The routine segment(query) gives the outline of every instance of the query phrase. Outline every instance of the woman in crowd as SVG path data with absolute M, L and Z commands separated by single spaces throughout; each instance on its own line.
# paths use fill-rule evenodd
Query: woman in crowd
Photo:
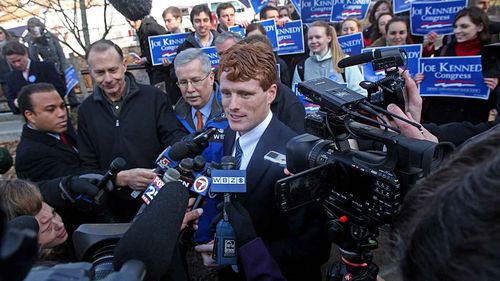
M 384 13 L 388 13 L 393 14 L 393 11 L 391 3 L 393 1 L 383 0 L 379 0 L 377 1 L 376 1 L 371 10 L 368 19 L 370 24 L 363 32 L 364 38 L 372 39 L 372 34 L 377 32 L 378 27 L 377 24 L 377 20 L 380 15 Z
M 353 66 L 342 69 L 338 67 L 338 62 L 347 56 L 342 51 L 338 41 L 335 29 L 322 21 L 316 21 L 311 24 L 307 33 L 308 41 L 308 45 L 310 49 L 310 57 L 305 60 L 303 64 L 298 64 L 295 69 L 293 77 L 292 90 L 300 82 L 316 78 L 325 77 L 340 83 L 347 83 L 348 88 L 366 96 L 366 91 L 358 85 L 363 79 L 359 66 Z
M 67 233 L 61 218 L 54 210 L 51 206 L 44 202 L 38 187 L 29 182 L 24 180 L 15 179 L 13 180 L 4 180 L 0 181 L 0 206 L 6 214 L 6 219 L 11 220 L 16 217 L 26 215 L 35 217 L 39 225 L 38 242 L 40 249 L 40 260 L 68 260 L 68 255 L 60 255 L 64 248 L 54 248 L 65 243 L 68 237 Z
M 341 36 L 346 35 L 362 32 L 362 23 L 358 19 L 354 17 L 352 17 L 345 19 L 340 25 L 340 34 Z M 369 45 L 371 41 L 363 36 L 363 42 L 365 47 Z
M 445 45 L 433 52 L 435 56 L 471 56 L 480 55 L 481 47 L 489 43 L 488 23 L 488 17 L 482 10 L 476 7 L 468 7 L 460 11 L 456 16 L 454 20 L 454 40 L 450 43 Z M 494 102 L 495 96 L 491 91 L 489 100 L 481 100 L 468 98 L 448 97 L 428 97 L 424 98 L 422 117 L 425 122 L 431 122 L 440 124 L 452 122 L 468 121 L 473 123 L 486 122 L 491 108 L 495 108 Z M 434 51 L 435 34 L 429 34 L 427 39 L 429 43 L 424 48 L 428 53 Z M 489 89 L 494 90 L 498 84 L 498 78 L 484 78 L 484 82 Z M 415 81 L 418 85 L 424 78 L 424 73 L 419 73 L 415 75 Z
M 291 17 L 289 9 L 287 6 L 280 6 L 278 9 L 279 13 L 279 17 L 280 19 L 285 18 L 291 19 Z
M 382 13 L 378 18 L 376 22 L 378 28 L 377 28 L 376 32 L 373 32 L 371 37 L 370 40 L 372 42 L 371 46 L 373 47 L 380 46 L 386 46 L 386 41 L 385 37 L 386 33 L 386 27 L 388 22 L 394 18 L 393 14 L 389 13 Z
M 6 59 L 3 55 L 3 47 L 7 41 L 12 40 L 11 36 L 4 28 L 0 26 L 0 86 L 3 94 L 5 95 L 7 89 L 6 88 L 6 84 L 5 75 L 12 70 Z
M 373 43 L 370 47 L 393 46 L 409 44 L 412 44 L 413 42 L 410 34 L 408 21 L 404 18 L 396 17 L 388 21 L 385 27 L 385 32 L 384 39 L 386 40 L 381 40 Z

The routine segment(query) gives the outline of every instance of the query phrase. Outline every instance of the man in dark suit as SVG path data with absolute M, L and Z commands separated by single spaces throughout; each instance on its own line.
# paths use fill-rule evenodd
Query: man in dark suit
M 3 54 L 14 70 L 6 75 L 7 86 L 8 88 L 6 95 L 9 107 L 15 115 L 20 113 L 18 108 L 17 101 L 18 94 L 22 87 L 29 84 L 45 82 L 53 84 L 62 99 L 65 96 L 66 86 L 56 69 L 54 63 L 50 62 L 39 62 L 30 60 L 28 56 L 28 51 L 26 47 L 20 43 L 15 41 L 11 41 L 6 43 L 3 49 Z
M 257 235 L 261 237 L 269 249 L 272 256 L 278 263 L 283 274 L 289 280 L 321 280 L 320 265 L 328 259 L 330 244 L 326 236 L 326 229 L 318 205 L 300 209 L 285 215 L 279 213 L 274 194 L 274 186 L 277 180 L 285 177 L 283 167 L 265 160 L 263 156 L 270 151 L 274 151 L 285 154 L 286 142 L 297 134 L 279 121 L 269 109 L 277 93 L 276 70 L 276 61 L 271 50 L 261 43 L 249 45 L 235 45 L 226 52 L 220 62 L 219 72 L 223 107 L 230 126 L 225 136 L 224 147 L 225 154 L 235 156 L 239 169 L 247 171 L 247 192 L 235 198 L 249 211 Z M 219 280 L 243 280 L 243 276 L 227 268 L 220 272 Z
M 19 109 L 21 110 L 26 122 L 23 127 L 22 135 L 16 151 L 16 158 L 15 165 L 17 176 L 22 179 L 27 179 L 36 182 L 79 173 L 81 169 L 76 143 L 76 136 L 72 127 L 67 125 L 69 125 L 67 112 L 64 102 L 57 92 L 53 85 L 46 83 L 36 83 L 24 87 L 21 92 L 18 99 Z

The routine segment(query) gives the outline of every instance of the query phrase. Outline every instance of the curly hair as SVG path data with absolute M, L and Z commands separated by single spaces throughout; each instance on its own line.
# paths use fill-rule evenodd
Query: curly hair
M 236 44 L 226 51 L 220 60 L 218 76 L 219 75 L 220 78 L 223 72 L 227 72 L 227 79 L 231 81 L 236 81 L 245 82 L 253 79 L 258 81 L 263 90 L 267 90 L 274 84 L 276 84 L 277 78 L 276 60 L 273 52 L 263 43 L 257 42 L 252 44 Z

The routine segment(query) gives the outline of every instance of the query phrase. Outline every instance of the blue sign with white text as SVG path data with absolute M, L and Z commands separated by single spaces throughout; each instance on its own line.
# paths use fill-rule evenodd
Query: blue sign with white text
M 202 48 L 202 49 L 208 56 L 210 60 L 212 67 L 212 69 L 217 69 L 219 66 L 219 58 L 215 47 L 204 47 L 206 48 Z
M 331 14 L 332 10 L 333 0 L 301 0 L 301 18 L 304 23 L 311 23 L 320 20 L 328 22 L 330 21 Z
M 467 5 L 467 0 L 452 0 L 454 1 L 426 2 L 413 2 L 411 5 L 410 17 L 411 35 L 420 35 L 424 36 L 433 31 L 440 35 L 451 34 L 453 33 L 453 22 L 456 14 Z
M 274 19 L 269 19 L 267 20 L 259 21 L 256 23 L 260 23 L 264 28 L 266 30 L 267 36 L 271 42 L 271 43 L 273 47 L 273 51 L 277 51 L 279 49 L 278 40 L 277 27 L 276 23 Z
M 332 7 L 330 21 L 333 22 L 340 22 L 344 20 L 349 17 L 354 17 L 363 20 L 366 16 L 368 9 L 371 0 L 333 0 L 333 5 Z
M 304 53 L 304 40 L 302 24 L 302 20 L 298 20 L 294 21 L 290 21 L 285 23 L 283 27 L 277 27 L 278 41 L 279 46 L 278 55 L 286 55 L 291 54 Z
M 65 95 L 67 95 L 78 83 L 78 79 L 75 68 L 71 65 L 65 71 L 65 75 L 66 91 Z
M 152 61 L 152 65 L 161 65 L 164 58 L 168 59 L 171 63 L 173 61 L 177 53 L 177 49 L 185 40 L 189 33 L 178 33 L 174 34 L 170 34 L 153 36 L 148 37 L 149 45 Z
M 293 5 L 298 14 L 301 15 L 301 0 L 291 0 L 291 2 Z
M 403 45 L 387 47 L 369 48 L 363 49 L 361 53 L 371 52 L 375 49 L 382 49 L 398 47 L 404 49 L 407 54 L 407 62 L 406 67 L 410 74 L 410 77 L 414 77 L 414 76 L 419 70 L 419 59 L 421 58 L 422 50 L 422 44 L 412 44 L 410 45 Z M 371 63 L 365 63 L 363 66 L 363 72 L 365 80 L 374 82 L 380 79 L 385 77 L 385 70 L 379 70 L 375 71 Z M 400 68 L 406 68 L 404 66 Z
M 211 173 L 212 184 L 209 190 L 214 193 L 246 193 L 246 170 L 212 170 Z
M 356 33 L 354 34 L 346 35 L 338 37 L 338 41 L 340 45 L 343 52 L 347 55 L 351 56 L 353 55 L 360 54 L 362 49 L 364 48 L 363 36 L 362 33 Z
M 231 32 L 232 32 L 240 34 L 242 38 L 244 38 L 246 34 L 246 30 L 242 27 L 238 25 L 234 26 L 232 26 L 227 29 Z
M 261 9 L 267 5 L 269 1 L 270 0 L 250 0 L 250 3 L 255 13 L 255 14 L 259 14 Z
M 420 86 L 420 92 L 421 96 L 436 96 L 459 97 L 465 98 L 488 99 L 490 90 L 483 81 L 482 71 L 481 56 L 464 56 L 460 57 L 445 57 L 421 58 L 420 61 L 421 72 L 424 73 L 424 78 Z
M 416 0 L 393 0 L 393 6 L 394 14 L 401 13 L 407 11 L 409 11 L 412 3 L 413 2 Z

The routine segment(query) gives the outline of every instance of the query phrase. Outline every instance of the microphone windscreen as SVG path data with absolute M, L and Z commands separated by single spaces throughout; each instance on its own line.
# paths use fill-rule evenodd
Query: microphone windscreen
M 20 230 L 31 230 L 36 233 L 38 233 L 39 229 L 39 225 L 35 217 L 26 215 L 24 216 L 20 216 L 15 218 L 8 222 L 8 227 L 10 228 L 14 228 Z
M 110 165 L 110 169 L 111 173 L 115 174 L 115 173 L 119 172 L 124 169 L 127 164 L 125 160 L 119 156 L 112 161 Z
M 115 250 L 115 258 L 113 263 L 115 270 L 119 270 L 124 263 L 133 259 L 140 260 L 145 264 L 147 269 L 146 280 L 159 280 L 167 271 L 178 241 L 178 237 L 183 218 L 187 208 L 189 193 L 180 182 L 169 182 L 159 191 L 155 198 L 139 217 L 132 224 L 130 228 L 119 241 Z
M 185 142 L 181 141 L 182 142 L 178 142 L 173 145 L 172 146 L 170 151 L 169 152 L 169 156 L 172 160 L 177 161 L 179 161 L 189 156 L 190 152 L 189 148 Z
M 148 15 L 149 15 L 152 7 L 152 0 L 108 0 L 118 12 L 119 12 L 126 18 L 133 21 L 142 19 Z
M 374 57 L 373 52 L 365 52 L 367 53 L 363 53 L 356 55 L 351 56 L 343 59 L 338 62 L 338 66 L 339 68 L 343 68 L 360 64 L 365 63 L 371 62 L 372 61 Z

